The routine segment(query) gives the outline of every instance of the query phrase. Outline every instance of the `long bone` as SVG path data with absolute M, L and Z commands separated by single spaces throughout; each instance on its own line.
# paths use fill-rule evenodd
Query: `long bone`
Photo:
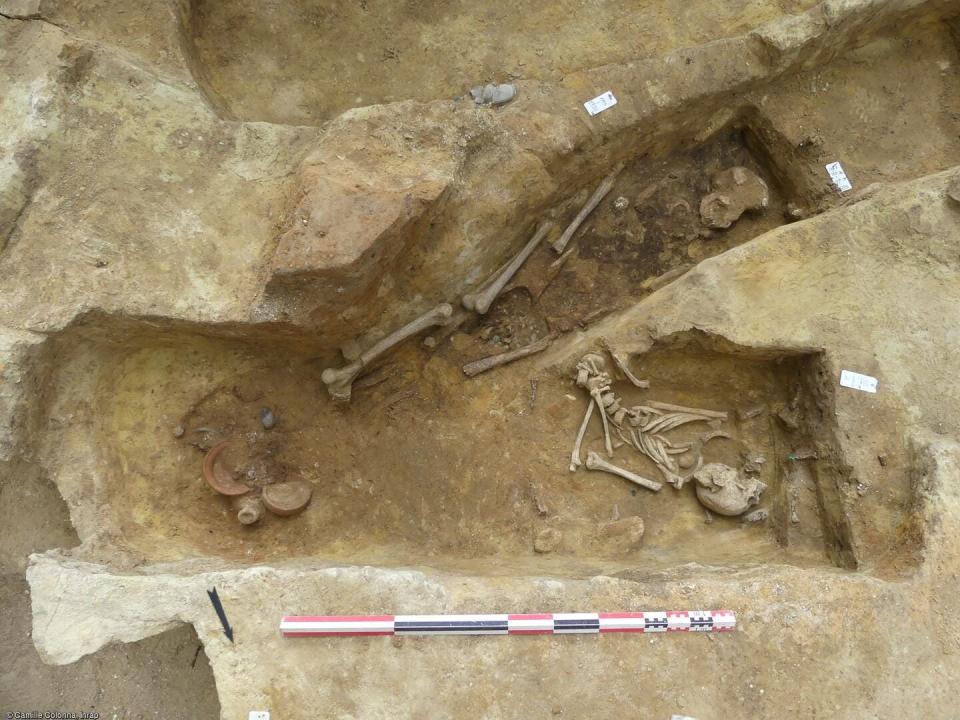
M 592 398 L 588 402 L 588 406 L 583 420 L 580 426 L 579 430 L 571 456 L 570 471 L 575 473 L 582 464 L 581 457 L 581 448 L 583 439 L 596 405 Z
M 552 227 L 553 223 L 549 221 L 544 221 L 521 251 L 506 265 L 498 277 L 480 292 L 463 295 L 462 303 L 465 308 L 476 312 L 481 315 L 485 315 L 496 298 L 544 238 Z
M 603 426 L 606 452 L 609 457 L 613 457 L 613 451 L 609 428 L 609 423 L 606 411 L 602 402 L 600 389 L 595 389 L 591 391 L 591 396 L 596 404 L 601 416 Z
M 570 240 L 582 224 L 602 200 L 612 189 L 616 179 L 622 169 L 622 165 L 618 165 L 610 174 L 606 176 L 558 240 L 553 244 L 553 248 L 558 255 L 562 255 Z
M 461 299 L 462 308 L 471 312 L 476 312 L 476 300 L 483 291 L 488 288 L 499 278 L 512 262 L 513 258 L 510 258 L 499 266 L 479 287 L 477 291 L 473 293 L 467 293 Z
M 554 336 L 549 336 L 540 340 L 517 349 L 484 358 L 463 365 L 463 371 L 469 378 L 497 367 L 545 350 L 553 340 Z
M 441 303 L 434 308 L 382 339 L 369 349 L 361 353 L 357 360 L 339 369 L 328 368 L 323 371 L 321 377 L 330 395 L 335 402 L 349 402 L 351 397 L 352 383 L 366 367 L 396 345 L 410 337 L 432 326 L 445 324 L 452 317 L 453 309 L 449 303 Z
M 586 467 L 591 470 L 603 471 L 618 476 L 638 485 L 653 491 L 659 491 L 662 487 L 662 483 L 645 478 L 632 472 L 607 462 L 600 457 L 597 453 L 590 451 L 587 456 Z

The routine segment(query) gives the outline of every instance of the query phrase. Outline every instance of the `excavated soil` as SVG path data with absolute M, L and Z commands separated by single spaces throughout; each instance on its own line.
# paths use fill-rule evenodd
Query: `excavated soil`
M 653 57 L 715 39 L 718 26 L 728 35 L 737 35 L 783 14 L 801 12 L 816 4 L 810 0 L 782 0 L 758 2 L 727 0 L 711 3 L 710 10 L 662 0 L 630 6 L 608 0 L 596 2 L 526 0 L 502 7 L 472 0 L 439 3 L 434 0 L 345 0 L 332 3 L 316 0 L 294 3 L 217 2 L 192 0 L 188 35 L 210 86 L 226 112 L 241 119 L 311 125 L 354 107 L 413 99 L 463 98 L 473 85 L 522 79 L 561 81 L 568 73 L 633 58 Z

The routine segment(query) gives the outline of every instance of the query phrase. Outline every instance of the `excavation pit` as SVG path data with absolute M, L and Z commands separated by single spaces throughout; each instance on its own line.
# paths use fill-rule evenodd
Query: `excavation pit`
M 614 387 L 626 406 L 651 400 L 729 413 L 727 422 L 692 423 L 669 433 L 671 440 L 691 440 L 714 428 L 730 432 L 732 439 L 714 438 L 703 449 L 703 460 L 741 468 L 749 461 L 768 488 L 758 507 L 767 509 L 770 519 L 756 523 L 704 513 L 691 482 L 678 491 L 668 485 L 655 494 L 606 473 L 568 470 L 570 452 L 588 397 L 559 366 L 539 369 L 530 359 L 468 380 L 459 368 L 489 345 L 479 334 L 458 333 L 430 351 L 411 341 L 356 383 L 352 402 L 345 407 L 330 403 L 319 374 L 331 357 L 286 344 L 207 337 L 184 331 L 161 331 L 127 327 L 124 342 L 97 340 L 79 330 L 57 375 L 54 418 L 71 418 L 57 444 L 84 442 L 97 448 L 95 513 L 114 550 L 123 550 L 139 564 L 212 557 L 243 564 L 289 561 L 435 567 L 476 574 L 581 574 L 626 570 L 652 571 L 690 562 L 717 565 L 787 563 L 805 566 L 845 561 L 844 539 L 832 529 L 843 508 L 830 507 L 824 520 L 820 485 L 833 483 L 833 461 L 820 465 L 816 457 L 838 453 L 821 421 L 811 425 L 818 355 L 731 348 L 696 334 L 669 339 L 632 361 L 634 372 L 652 383 L 647 391 L 619 381 Z M 253 526 L 241 526 L 228 499 L 215 494 L 200 475 L 204 453 L 225 440 L 224 465 L 237 479 L 254 487 L 296 479 L 311 483 L 314 499 L 294 517 L 265 516 Z M 642 543 L 611 539 L 611 522 L 637 516 L 646 528 Z M 612 461 L 659 480 L 655 466 L 628 447 L 618 449 Z M 563 537 L 548 555 L 536 551 L 534 538 L 550 528 Z M 599 417 L 595 417 L 582 451 L 603 451 Z M 270 410 L 274 426 L 264 428 L 264 410 Z M 800 480 L 791 466 L 798 462 L 806 467 Z M 54 468 L 54 476 L 78 469 Z
M 776 174 L 768 167 L 765 151 L 751 152 L 746 125 L 734 121 L 704 140 L 689 139 L 674 146 L 667 152 L 644 154 L 631 160 L 617 175 L 612 187 L 559 257 L 547 242 L 538 247 L 482 323 L 490 337 L 515 345 L 527 343 L 536 333 L 566 332 L 631 304 L 689 270 L 699 262 L 748 241 L 784 223 L 788 199 L 783 196 Z M 717 230 L 705 227 L 700 214 L 701 200 L 711 192 L 711 178 L 733 168 L 743 168 L 765 182 L 768 198 L 766 207 L 744 213 L 729 229 Z M 595 189 L 591 184 L 549 211 L 563 229 Z

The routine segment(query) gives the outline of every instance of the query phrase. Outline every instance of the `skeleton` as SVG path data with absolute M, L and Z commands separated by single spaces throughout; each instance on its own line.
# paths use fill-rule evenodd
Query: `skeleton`
M 730 437 L 724 432 L 716 430 L 706 433 L 696 440 L 684 443 L 673 443 L 663 435 L 682 425 L 694 422 L 722 421 L 728 417 L 725 413 L 652 401 L 628 408 L 623 407 L 620 399 L 612 390 L 612 379 L 608 371 L 606 359 L 598 353 L 587 353 L 576 366 L 576 384 L 590 393 L 591 401 L 577 437 L 571 457 L 570 471 L 575 471 L 580 465 L 580 454 L 583 437 L 595 407 L 599 409 L 603 424 L 605 448 L 609 457 L 614 453 L 610 427 L 621 440 L 649 458 L 656 466 L 667 482 L 679 489 L 703 466 L 701 447 L 715 437 Z
M 353 381 L 360 375 L 363 370 L 394 346 L 414 335 L 430 327 L 447 323 L 453 315 L 453 309 L 450 304 L 442 303 L 431 310 L 384 338 L 369 349 L 361 353 L 356 360 L 339 369 L 328 368 L 323 371 L 321 377 L 334 402 L 350 402 Z

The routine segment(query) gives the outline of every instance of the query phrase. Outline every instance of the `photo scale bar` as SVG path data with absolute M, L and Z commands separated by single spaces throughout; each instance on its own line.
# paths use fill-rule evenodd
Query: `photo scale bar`
M 736 628 L 735 612 L 723 610 L 686 610 L 682 611 L 658 611 L 627 613 L 557 613 L 527 614 L 330 616 L 284 616 L 279 626 L 284 637 L 382 636 L 387 635 L 500 635 L 638 633 L 665 632 L 729 632 Z

